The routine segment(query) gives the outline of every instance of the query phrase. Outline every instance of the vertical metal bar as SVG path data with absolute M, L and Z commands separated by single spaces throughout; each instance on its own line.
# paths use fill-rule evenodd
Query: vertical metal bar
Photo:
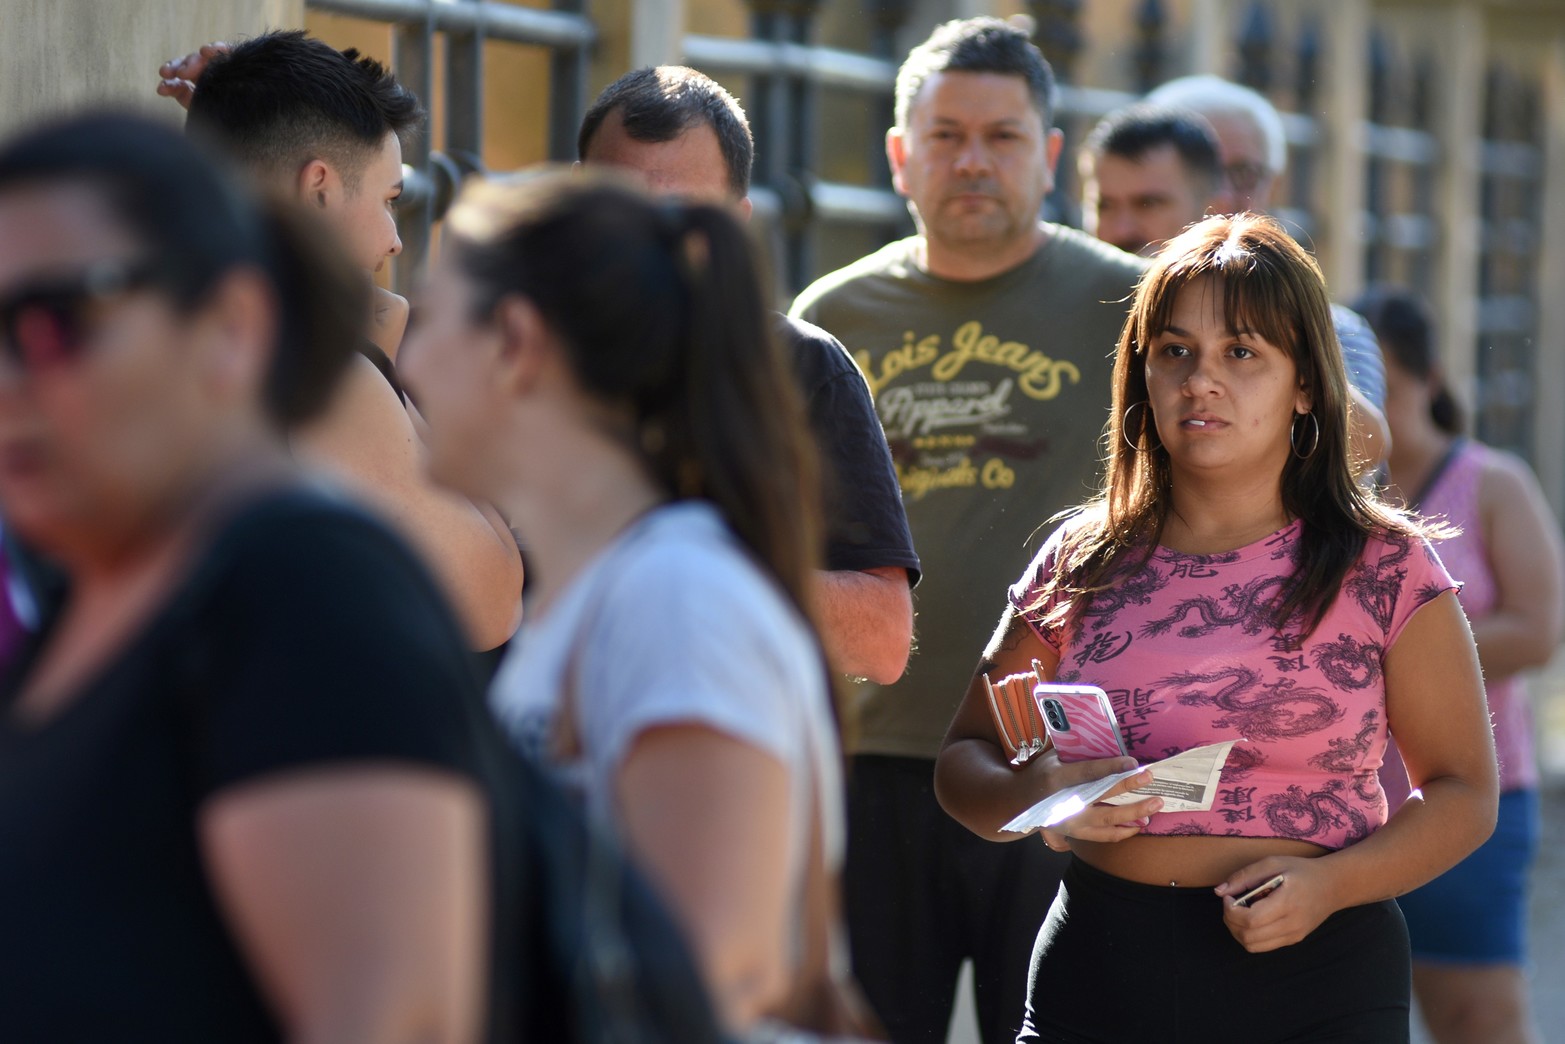
M 1078 22 L 1083 6 L 1083 0 L 1027 0 L 1027 6 L 1035 21 L 1034 40 L 1050 64 L 1058 79 L 1065 82 L 1074 82 L 1076 61 L 1084 49 L 1084 39 Z
M 1392 196 L 1389 190 L 1390 162 L 1373 154 L 1368 156 L 1365 168 L 1365 209 L 1370 221 L 1364 244 L 1364 279 L 1371 285 L 1390 278 L 1388 262 L 1390 248 L 1386 240 L 1387 225 L 1384 219 L 1392 210 Z M 1389 86 L 1393 72 L 1390 45 L 1381 29 L 1377 27 L 1371 32 L 1368 44 L 1369 86 L 1369 120 L 1376 125 L 1389 125 L 1391 121 Z
M 785 178 L 787 167 L 787 97 L 781 78 L 776 72 L 769 71 L 755 75 L 752 87 L 754 103 L 751 108 L 752 128 L 756 154 L 752 179 L 780 193 L 786 194 Z M 758 40 L 778 41 L 782 39 L 779 24 L 783 18 L 767 3 L 752 3 L 752 37 Z
M 773 190 L 781 203 L 775 227 L 768 230 L 770 240 L 780 250 L 775 281 L 779 296 L 785 298 L 797 290 L 793 224 L 798 211 L 797 189 L 789 177 L 789 94 L 785 78 L 775 70 L 756 73 L 751 79 L 749 114 L 755 150 L 752 183 Z M 751 37 L 757 40 L 780 42 L 786 39 L 785 17 L 774 0 L 746 0 L 751 13 Z
M 1539 410 L 1534 429 L 1533 456 L 1534 465 L 1556 518 L 1565 516 L 1565 411 L 1558 400 L 1559 389 L 1565 388 L 1565 295 L 1546 291 L 1540 295 L 1534 384 L 1542 393 L 1547 407 Z M 1544 64 L 1541 96 L 1544 104 L 1539 127 L 1544 164 L 1539 188 L 1560 183 L 1559 172 L 1565 169 L 1565 30 L 1550 43 Z M 1565 192 L 1542 191 L 1542 237 L 1537 274 L 1538 285 L 1544 288 L 1565 287 Z
M 445 43 L 445 153 L 453 159 L 464 172 L 482 169 L 484 137 L 484 52 L 485 36 L 481 19 L 474 31 L 447 32 Z M 481 3 L 483 0 L 461 0 L 468 3 Z
M 1248 9 L 1238 37 L 1238 48 L 1240 55 L 1240 82 L 1264 94 L 1270 85 L 1271 71 L 1271 51 L 1275 36 L 1275 30 L 1269 9 L 1259 0 L 1253 0 Z
M 1316 107 L 1319 90 L 1322 43 L 1319 20 L 1311 18 L 1303 25 L 1298 47 L 1295 110 L 1313 120 L 1319 128 L 1322 113 Z M 1313 142 L 1295 151 L 1290 157 L 1289 195 L 1295 208 L 1313 217 L 1317 214 L 1316 197 L 1316 174 L 1322 135 L 1317 133 Z
M 550 60 L 549 153 L 551 159 L 563 162 L 573 160 L 576 155 L 577 130 L 587 104 L 588 56 L 585 47 L 553 49 Z M 583 15 L 587 13 L 587 0 L 554 0 L 553 9 Z
M 1484 14 L 1474 4 L 1462 4 L 1431 14 L 1431 20 L 1437 20 L 1431 39 L 1440 69 L 1437 115 L 1442 154 L 1437 209 L 1443 216 L 1446 234 L 1439 240 L 1439 276 L 1433 300 L 1440 306 L 1445 368 L 1449 386 L 1471 415 L 1476 416 L 1478 298 L 1476 291 L 1481 275 L 1481 261 L 1473 245 L 1481 231 L 1479 204 L 1481 185 L 1478 166 L 1473 160 L 1482 143 L 1482 91 L 1474 87 L 1483 83 L 1483 59 L 1489 44 Z
M 792 111 L 789 127 L 789 178 L 799 189 L 801 196 L 808 191 L 809 181 L 816 167 L 819 101 L 819 87 L 808 77 L 798 76 L 788 84 L 789 107 Z M 790 268 L 788 273 L 791 291 L 801 290 L 813 277 L 815 220 L 807 205 L 791 231 L 789 256 Z M 790 19 L 789 33 L 794 43 L 808 45 L 811 41 L 811 25 L 817 9 L 812 4 L 801 4 Z
M 1410 277 L 1413 288 L 1427 300 L 1433 300 L 1436 253 L 1440 239 L 1447 233 L 1437 217 L 1435 201 L 1437 168 L 1434 159 L 1414 171 L 1413 210 L 1429 223 L 1434 236 L 1415 254 Z M 1431 56 L 1426 53 L 1417 60 L 1410 122 L 1415 129 L 1431 134 L 1435 132 L 1433 117 L 1433 84 L 1436 74 Z
M 399 80 L 416 94 L 425 107 L 429 105 L 432 97 L 433 13 L 421 24 L 398 25 L 394 30 L 394 64 Z M 422 200 L 405 207 L 398 212 L 399 233 L 403 244 L 402 256 L 394 264 L 393 288 L 404 296 L 411 291 L 428 252 L 433 210 L 433 196 L 427 196 Z M 415 137 L 404 154 L 404 163 L 427 176 L 431 174 L 429 158 L 432 146 L 427 131 Z
M 1166 48 L 1164 37 L 1167 19 L 1161 0 L 1144 0 L 1138 7 L 1136 21 L 1138 42 L 1134 53 L 1138 90 L 1144 93 L 1150 91 L 1161 82 Z
M 1358 133 L 1368 110 L 1368 72 L 1363 63 L 1364 47 L 1370 30 L 1367 0 L 1339 6 L 1325 28 L 1328 35 L 1327 59 L 1332 73 L 1326 79 L 1322 110 L 1322 124 L 1331 131 L 1323 164 L 1324 206 L 1320 214 L 1323 235 L 1317 237 L 1317 250 L 1335 295 L 1348 300 L 1362 290 L 1363 261 L 1361 226 L 1364 209 L 1364 149 Z
M 895 121 L 895 89 L 891 93 L 874 96 L 869 105 L 870 128 L 866 137 L 869 183 L 877 188 L 890 185 L 891 174 L 885 148 L 885 134 Z M 871 7 L 875 20 L 871 38 L 871 53 L 876 57 L 899 63 L 902 56 L 897 45 L 897 34 L 909 19 L 912 7 L 910 0 L 874 0 Z M 911 217 L 896 224 L 886 226 L 885 233 L 888 239 L 905 235 L 911 230 Z

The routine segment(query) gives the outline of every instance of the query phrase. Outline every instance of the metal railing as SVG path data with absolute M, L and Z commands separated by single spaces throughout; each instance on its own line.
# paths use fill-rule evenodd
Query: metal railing
M 1487 76 L 1484 138 L 1478 145 L 1481 205 L 1478 248 L 1479 258 L 1476 429 L 1479 438 L 1531 459 L 1539 396 L 1533 375 L 1537 372 L 1538 280 L 1544 176 L 1544 153 L 1533 143 L 1539 139 L 1537 89 L 1496 66 Z

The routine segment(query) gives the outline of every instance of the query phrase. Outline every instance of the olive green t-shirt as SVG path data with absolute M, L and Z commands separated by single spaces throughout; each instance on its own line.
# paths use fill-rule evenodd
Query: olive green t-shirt
M 892 686 L 863 685 L 858 693 L 858 752 L 933 758 L 1006 602 L 1006 592 L 1034 555 L 1051 515 L 1088 499 L 1097 489 L 1114 351 L 1143 261 L 1071 229 L 1049 225 L 1049 237 L 1027 262 L 994 278 L 960 283 L 928 275 L 915 264 L 918 237 L 898 241 L 814 283 L 797 298 L 792 313 L 829 331 L 842 341 L 867 375 L 893 455 L 924 579 L 915 593 L 917 640 L 906 675 Z

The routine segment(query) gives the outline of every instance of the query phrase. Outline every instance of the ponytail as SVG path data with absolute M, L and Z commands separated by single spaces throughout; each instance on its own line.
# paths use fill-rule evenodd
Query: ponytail
M 820 562 L 821 529 L 817 465 L 796 380 L 772 335 L 774 325 L 744 230 L 719 207 L 655 201 L 601 174 L 537 176 L 521 182 L 479 182 L 467 188 L 447 219 L 447 235 L 460 265 L 475 287 L 475 308 L 482 319 L 508 294 L 521 294 L 533 302 L 559 337 L 583 389 L 624 416 L 622 436 L 671 498 L 707 498 L 721 512 L 732 530 L 808 619 L 810 571 Z
M 1462 408 L 1442 381 L 1437 388 L 1430 404 L 1430 413 L 1434 424 L 1440 431 L 1454 436 L 1463 434 L 1465 426 Z
M 698 476 L 694 489 L 669 484 L 676 494 L 701 496 L 715 502 L 742 541 L 767 564 L 802 611 L 807 607 L 806 585 L 809 572 L 821 560 L 818 464 L 804 428 L 804 406 L 793 373 L 780 352 L 744 233 L 728 215 L 710 206 L 683 208 L 686 229 L 675 246 L 676 262 L 688 291 L 684 409 L 679 417 L 665 416 L 664 423 L 682 433 L 680 459 L 671 462 L 676 482 Z
M 1424 303 L 1410 291 L 1389 287 L 1378 287 L 1367 292 L 1355 302 L 1354 309 L 1368 320 L 1385 355 L 1403 370 L 1420 380 L 1429 381 L 1438 375 L 1439 363 L 1435 346 L 1432 320 Z M 1459 435 L 1464 432 L 1463 410 L 1443 381 L 1438 381 L 1431 396 L 1430 415 L 1435 426 L 1448 435 Z

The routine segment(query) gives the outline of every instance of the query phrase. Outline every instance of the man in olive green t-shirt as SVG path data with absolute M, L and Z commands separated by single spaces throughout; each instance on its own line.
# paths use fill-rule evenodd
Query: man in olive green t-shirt
M 1037 220 L 1062 141 L 1052 124 L 1050 70 L 1023 33 L 1001 21 L 985 18 L 945 24 L 909 56 L 898 75 L 896 123 L 886 143 L 896 189 L 909 199 L 919 232 L 818 281 L 798 297 L 793 312 L 833 332 L 866 372 L 892 450 L 925 575 L 917 594 L 919 644 L 902 681 L 861 689 L 850 793 L 846 902 L 856 974 L 896 1042 L 944 1041 L 960 962 L 973 959 L 980 1022 L 986 1044 L 1013 1040 L 1022 1022 L 1031 945 L 1056 890 L 1063 860 L 1034 836 L 1003 846 L 973 836 L 943 813 L 931 791 L 935 754 L 1015 580 L 1028 564 L 1054 513 L 1088 499 L 1097 488 L 1113 352 L 1142 262 L 1081 233 Z

